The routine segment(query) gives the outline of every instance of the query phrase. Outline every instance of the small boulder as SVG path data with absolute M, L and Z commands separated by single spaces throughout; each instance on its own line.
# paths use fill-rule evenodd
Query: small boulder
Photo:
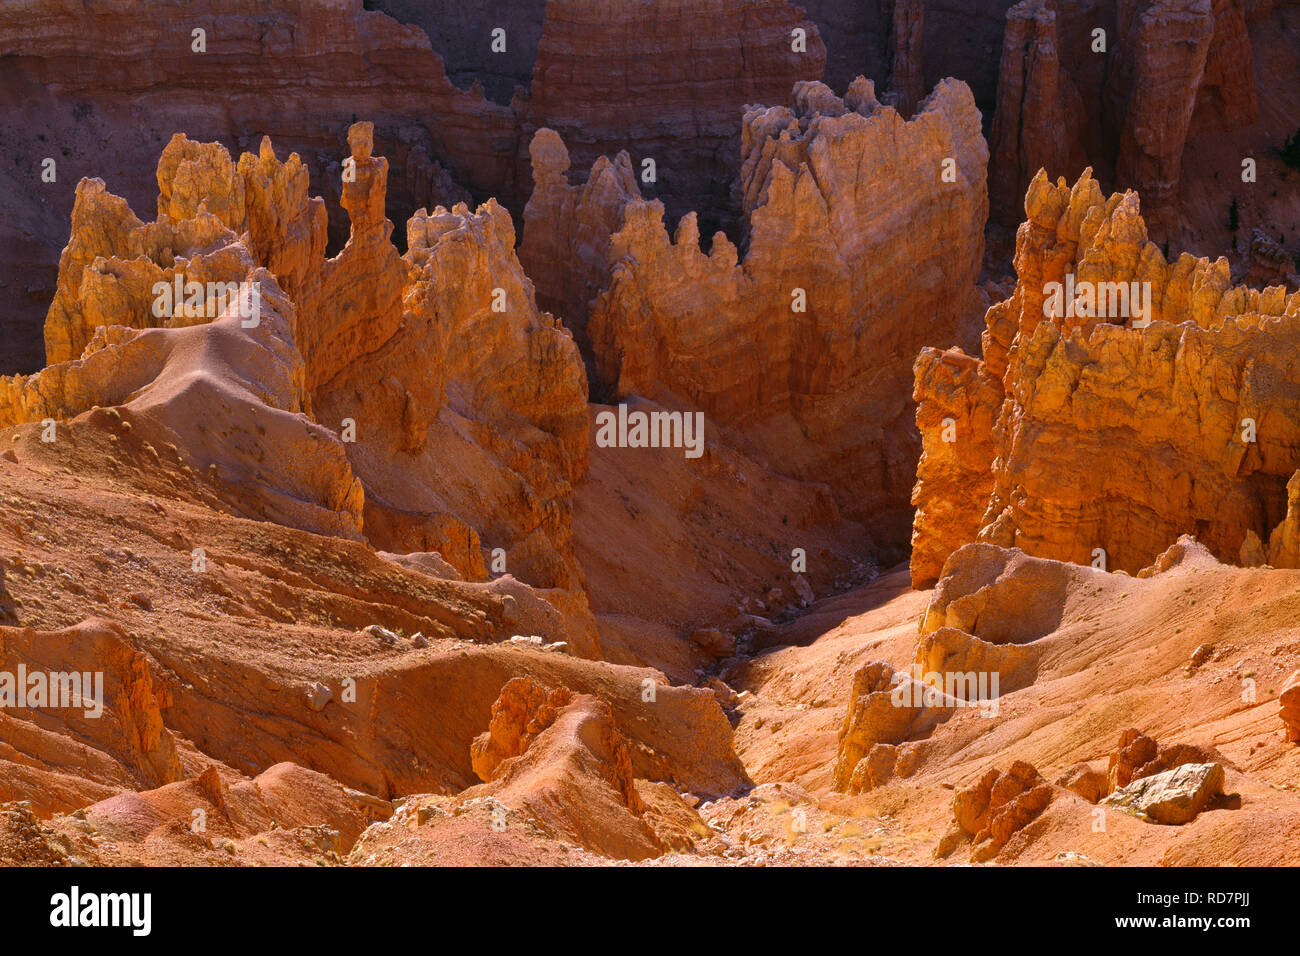
M 1033 766 L 1023 761 L 1016 761 L 1005 771 L 991 769 L 974 785 L 956 790 L 953 801 L 954 824 L 941 840 L 936 852 L 936 857 L 945 857 L 968 839 L 973 843 L 971 862 L 983 862 L 996 856 L 1013 836 L 1039 816 L 1054 797 L 1054 791 Z
M 713 693 L 719 704 L 724 710 L 734 708 L 738 702 L 738 695 L 734 689 L 717 677 L 710 677 L 707 682 L 707 686 Z
M 1108 766 L 1108 793 L 1121 789 L 1133 781 L 1172 769 L 1183 764 L 1227 763 L 1225 759 L 1213 748 L 1186 743 L 1162 744 L 1134 728 L 1123 732 L 1116 750 L 1110 756 Z
M 1135 771 L 1155 758 L 1158 751 L 1158 742 L 1136 729 L 1128 729 L 1122 733 L 1117 749 L 1109 756 L 1107 773 L 1110 792 L 1121 789 L 1138 776 Z
M 864 758 L 859 760 L 852 773 L 847 791 L 851 795 L 869 792 L 887 783 L 894 775 L 899 748 L 891 744 L 875 744 Z
M 1214 652 L 1214 646 L 1207 644 L 1201 644 L 1194 651 L 1185 670 L 1189 677 L 1198 668 L 1212 657 Z
M 387 645 L 395 645 L 399 639 L 399 635 L 393 631 L 378 624 L 371 624 L 363 628 L 362 632 Z
M 315 712 L 321 712 L 333 698 L 333 691 L 326 685 L 319 682 L 313 682 L 306 688 L 306 701 L 309 708 Z
M 814 600 L 815 596 L 812 588 L 809 584 L 804 576 L 796 574 L 793 578 L 792 586 L 801 607 L 808 607 Z
M 1168 825 L 1181 825 L 1190 822 L 1201 812 L 1212 807 L 1222 798 L 1225 772 L 1221 764 L 1183 764 L 1167 771 L 1136 779 L 1101 802 L 1106 805 L 1115 806 L 1158 823 Z

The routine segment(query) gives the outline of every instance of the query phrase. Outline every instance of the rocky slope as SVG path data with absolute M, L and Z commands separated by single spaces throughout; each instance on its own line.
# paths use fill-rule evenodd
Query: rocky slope
M 512 677 L 524 677 L 602 700 L 602 721 L 628 743 L 622 773 L 654 793 L 653 780 L 698 793 L 725 792 L 746 782 L 722 711 L 710 690 L 670 686 L 661 673 L 572 657 L 575 620 L 508 576 L 483 584 L 440 579 L 408 558 L 381 555 L 363 545 L 225 514 L 177 463 L 156 459 L 108 416 L 89 414 L 75 419 L 58 442 L 42 443 L 37 426 L 12 428 L 4 463 L 6 603 L 12 625 L 3 628 L 3 670 L 102 671 L 102 719 L 86 718 L 82 708 L 5 707 L 3 799 L 26 801 L 39 820 L 29 838 L 64 847 L 57 859 L 105 863 L 341 860 L 366 824 L 392 816 L 391 797 L 460 792 L 476 781 L 470 746 L 492 723 L 493 704 Z M 195 829 L 194 810 L 205 810 L 206 829 Z
M 1294 864 L 1296 746 L 1287 739 L 1285 688 L 1298 660 L 1288 595 L 1296 571 L 1224 567 L 1192 542 L 1182 542 L 1137 579 L 976 544 L 958 551 L 934 592 L 910 590 L 904 567 L 865 587 L 821 601 L 771 636 L 776 646 L 731 657 L 712 690 L 671 685 L 659 671 L 576 659 L 555 643 L 570 625 L 538 616 L 517 584 L 444 581 L 355 544 L 227 515 L 184 489 L 180 468 L 160 462 L 86 415 L 64 441 L 41 443 L 37 427 L 19 425 L 0 465 L 6 604 L 23 625 L 3 627 L 3 669 L 103 670 L 104 718 L 88 720 L 80 709 L 5 708 L 0 858 L 11 864 L 603 864 L 625 860 L 654 865 L 912 864 L 993 860 L 1006 864 Z M 864 672 L 916 674 L 924 694 L 927 668 L 953 692 L 925 724 L 885 728 L 873 714 Z M 967 705 L 973 696 L 950 675 L 1000 677 L 997 700 Z M 190 551 L 202 544 L 210 560 L 197 571 Z M 522 627 L 541 643 L 506 637 Z
M 750 829 L 750 853 L 787 847 L 809 859 L 883 864 L 992 862 L 1038 865 L 1279 865 L 1295 856 L 1283 834 L 1295 834 L 1300 806 L 1293 788 L 1300 752 L 1286 740 L 1285 706 L 1278 703 L 1297 651 L 1287 608 L 1295 571 L 1227 568 L 1190 540 L 1179 543 L 1140 579 L 1025 555 L 991 545 L 969 545 L 951 556 L 934 591 L 913 591 L 901 566 L 862 591 L 828 600 L 782 632 L 783 646 L 735 668 L 725 676 L 732 686 L 749 692 L 736 733 L 739 753 L 762 793 L 778 785 L 785 791 L 784 831 Z M 899 696 L 910 686 L 924 688 L 909 701 Z

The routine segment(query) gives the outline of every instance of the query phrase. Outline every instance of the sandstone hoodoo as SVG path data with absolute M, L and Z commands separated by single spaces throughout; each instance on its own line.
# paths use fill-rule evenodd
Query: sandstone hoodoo
M 595 373 L 594 389 L 616 397 L 636 394 L 701 410 L 769 468 L 793 478 L 826 482 L 843 514 L 868 529 L 867 547 L 886 560 L 901 556 L 911 515 L 907 504 L 917 447 L 905 365 L 928 336 L 970 345 L 982 299 L 977 288 L 987 207 L 985 172 L 987 152 L 970 92 L 962 83 L 943 81 L 909 121 L 877 101 L 872 82 L 859 77 L 841 99 L 820 83 L 802 83 L 793 90 L 793 106 L 753 107 L 744 114 L 737 190 L 745 216 L 744 256 L 723 232 L 704 251 L 696 215 L 682 217 L 670 240 L 660 202 L 633 199 L 624 204 L 621 226 L 608 240 L 609 284 L 594 301 L 587 327 Z
M 1147 235 L 1137 193 L 1105 195 L 1087 172 L 1071 187 L 1038 173 L 1025 198 L 1026 220 L 1018 232 L 1015 262 L 1017 281 L 1010 297 L 988 309 L 981 359 L 943 349 L 925 349 L 917 360 L 915 390 L 924 449 L 915 483 L 912 573 L 918 587 L 936 580 L 945 558 L 964 542 L 983 540 L 1040 555 L 1135 574 L 1187 533 L 1222 560 L 1237 562 L 1251 541 L 1273 566 L 1295 566 L 1289 486 L 1300 465 L 1289 354 L 1300 323 L 1300 293 L 1278 284 L 1261 289 L 1232 285 L 1228 260 L 1182 255 L 1169 261 Z M 1051 300 L 1068 285 L 1116 303 L 1112 315 L 1079 308 L 1062 313 Z M 1149 307 L 1135 313 L 1126 291 L 1136 284 Z
M 341 867 L 367 887 L 373 866 L 988 866 L 962 890 L 987 912 L 1017 896 L 1012 866 L 1280 867 L 1300 862 L 1300 242 L 1300 4 L 1295 0 L 1147 0 L 847 3 L 842 0 L 530 0 L 506 6 L 396 0 L 203 0 L 197 3 L 17 1 L 0 10 L 0 86 L 8 119 L 0 151 L 0 676 L 0 874 L 16 866 L 174 868 Z M 67 880 L 11 921 L 114 913 L 86 879 Z M 1117 881 L 1101 879 L 1096 914 L 1105 923 Z M 146 897 L 114 906 L 140 930 Z M 0 898 L 18 902 L 39 882 L 26 875 Z M 169 868 L 166 887 L 188 892 L 188 872 Z M 285 902 L 307 884 L 277 875 Z

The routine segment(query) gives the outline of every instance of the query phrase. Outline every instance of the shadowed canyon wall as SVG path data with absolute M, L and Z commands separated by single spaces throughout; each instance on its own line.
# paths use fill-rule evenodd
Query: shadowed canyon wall
M 1300 103 L 1290 91 L 1300 77 L 1300 3 L 1247 3 L 1242 0 L 1107 0 L 1084 4 L 1024 0 L 1007 11 L 992 133 L 991 212 L 993 220 L 1009 230 L 1019 222 L 1020 199 L 1037 169 L 1073 180 L 1089 165 L 1107 188 L 1135 189 L 1141 194 L 1149 228 L 1157 242 L 1204 254 L 1230 246 L 1242 253 L 1254 227 L 1264 227 L 1275 239 L 1296 214 L 1295 190 L 1262 189 L 1257 183 L 1281 179 L 1286 170 L 1279 156 L 1284 141 L 1300 127 Z M 1247 159 L 1254 165 L 1248 179 L 1242 169 Z

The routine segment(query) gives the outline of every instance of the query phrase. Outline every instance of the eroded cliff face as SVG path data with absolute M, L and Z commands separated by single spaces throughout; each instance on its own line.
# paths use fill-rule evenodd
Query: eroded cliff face
M 401 23 L 418 26 L 428 35 L 432 46 L 443 58 L 448 77 L 459 87 L 468 88 L 478 82 L 489 97 L 499 103 L 510 103 L 517 87 L 527 89 L 530 83 L 547 8 L 547 0 L 517 0 L 508 4 L 490 5 L 465 4 L 446 0 L 374 0 L 371 7 L 382 11 Z
M 1047 557 L 1135 573 L 1187 532 L 1222 560 L 1237 562 L 1250 535 L 1265 543 L 1288 513 L 1288 484 L 1300 463 L 1295 403 L 1300 393 L 1288 356 L 1300 331 L 1300 294 L 1277 285 L 1261 290 L 1231 285 L 1228 262 L 1183 255 L 1169 263 L 1147 236 L 1136 193 L 1105 195 L 1087 173 L 1072 187 L 1039 174 L 1031 184 L 1017 241 L 1015 292 L 987 312 L 982 361 L 927 348 L 917 361 L 915 391 L 925 447 L 918 469 L 912 576 L 918 587 L 935 580 L 946 556 L 966 541 L 981 540 Z M 1288 564 L 1285 529 L 1271 557 Z
M 1138 191 L 1158 218 L 1169 219 L 1174 211 L 1169 207 L 1177 192 L 1185 143 L 1215 30 L 1214 7 L 1242 16 L 1240 2 L 1213 3 L 1209 0 L 1158 0 L 1150 3 L 1128 0 L 1118 3 L 1119 68 L 1109 83 L 1108 99 L 1123 116 L 1116 167 L 1117 181 Z M 1235 66 L 1249 77 L 1249 60 Z M 1251 118 L 1237 117 L 1245 123 Z
M 610 240 L 610 287 L 597 298 L 588 326 L 599 394 L 617 399 L 633 394 L 704 412 L 709 424 L 774 472 L 829 485 L 844 516 L 865 523 L 880 554 L 900 556 L 910 521 L 907 499 L 917 448 L 907 384 L 909 359 L 929 334 L 954 344 L 973 339 L 972 309 L 979 309 L 975 284 L 983 248 L 986 150 L 970 91 L 957 81 L 941 83 L 910 122 L 877 102 L 871 82 L 859 78 L 842 100 L 819 82 L 796 85 L 793 107 L 750 108 L 742 124 L 742 171 L 736 188 L 744 214 L 748 248 L 743 260 L 727 235 L 717 233 L 707 254 L 701 248 L 697 216 L 684 216 L 670 241 L 661 202 L 631 201 L 625 206 L 622 227 Z
M 1018 223 L 1025 189 L 1039 167 L 1048 170 L 1050 175 L 1067 175 L 1088 165 L 1081 139 L 1086 130 L 1085 105 L 1076 87 L 1071 68 L 1061 63 L 1062 43 L 1056 5 L 1050 0 L 1023 0 L 1007 11 L 998 82 L 998 105 L 993 117 L 991 142 L 990 213 L 997 222 Z
M 892 57 L 890 75 L 890 89 L 897 99 L 896 106 L 904 117 L 910 117 L 924 94 L 924 40 L 925 6 L 922 0 L 895 0 L 892 18 Z
M 255 129 L 298 149 L 319 148 L 337 163 L 334 129 L 362 113 L 408 147 L 452 163 L 458 177 L 477 188 L 497 188 L 508 180 L 509 153 L 492 140 L 513 131 L 515 123 L 508 106 L 491 104 L 480 92 L 455 89 L 422 31 L 364 7 L 362 0 L 341 0 L 328 4 L 296 0 L 269 6 L 248 0 L 208 0 L 200 6 L 169 4 L 185 14 L 179 18 L 159 16 L 157 8 L 100 3 L 21 3 L 9 5 L 0 28 L 9 69 L 46 87 L 59 100 L 84 97 L 97 109 L 112 110 L 105 93 L 130 98 L 132 110 L 160 109 L 154 128 L 182 127 L 192 133 L 242 141 Z M 275 87 L 285 106 L 304 101 L 311 110 L 267 111 L 266 88 Z M 204 105 L 220 101 L 222 116 Z M 411 196 L 416 203 L 428 202 L 428 196 Z

